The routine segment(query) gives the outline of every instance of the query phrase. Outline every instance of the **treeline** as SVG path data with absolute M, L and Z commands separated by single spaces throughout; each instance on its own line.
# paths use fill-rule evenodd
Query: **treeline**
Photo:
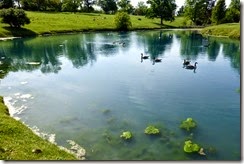
M 227 7 L 225 1 L 226 0 L 185 0 L 185 5 L 180 8 L 177 14 L 180 15 L 184 16 L 189 19 L 196 25 L 200 25 L 215 24 L 239 22 L 240 20 L 240 9 L 241 3 L 240 5 L 240 0 L 231 0 L 231 2 L 228 8 Z
M 174 0 L 149 0 L 145 3 L 142 1 L 138 2 L 137 6 L 135 7 L 132 5 L 130 0 L 0 0 L 0 9 L 7 8 L 20 8 L 24 10 L 31 11 L 46 11 L 69 12 L 99 12 L 107 14 L 114 14 L 118 11 L 122 11 L 129 14 L 140 15 L 144 15 L 150 18 L 160 18 L 162 25 L 164 20 L 169 21 L 174 21 L 174 16 L 184 16 L 186 19 L 185 24 L 190 21 L 192 25 L 203 26 L 210 24 L 232 23 L 240 21 L 240 0 L 232 0 L 228 8 L 226 5 L 225 0 L 185 0 L 184 6 L 181 6 L 177 12 L 177 6 Z

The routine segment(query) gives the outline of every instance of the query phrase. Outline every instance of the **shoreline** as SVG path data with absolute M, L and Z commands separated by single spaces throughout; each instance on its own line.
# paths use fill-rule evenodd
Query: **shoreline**
M 85 160 L 86 150 L 74 141 L 70 140 L 65 141 L 72 147 L 68 148 L 58 145 L 55 141 L 55 134 L 48 134 L 49 138 L 42 137 L 46 135 L 44 132 L 40 132 L 37 127 L 32 128 L 27 125 L 17 118 L 12 116 L 16 112 L 11 104 L 11 100 L 7 97 L 0 96 L 0 119 L 2 124 L 1 129 L 2 134 L 1 137 L 3 142 L 0 143 L 1 160 L 80 160 Z M 11 131 L 11 133 L 8 132 Z
M 123 32 L 125 31 L 112 30 L 111 29 L 107 30 L 102 29 L 100 30 L 84 30 L 73 32 L 75 31 L 66 32 L 68 31 L 64 32 L 60 31 L 60 32 L 49 33 L 45 33 L 37 35 L 30 35 L 22 37 L 18 36 L 13 36 L 1 37 L 0 35 L 0 42 L 2 41 L 6 41 L 11 40 L 24 38 L 31 37 L 42 37 L 49 36 L 66 35 L 70 35 L 84 33 L 104 32 Z M 205 28 L 200 27 L 198 28 L 194 27 L 191 27 L 187 28 L 159 28 L 147 29 L 149 28 L 135 29 L 126 31 L 127 32 L 144 31 L 155 31 L 160 30 L 165 31 L 169 30 L 170 31 L 185 31 L 183 30 L 192 31 L 198 31 L 201 35 L 206 36 L 222 38 L 228 38 L 233 39 L 240 40 L 240 38 L 233 38 L 226 35 L 216 35 L 204 33 L 201 33 L 201 31 Z
M 3 41 L 16 39 L 23 38 L 21 37 L 0 37 L 0 41 Z

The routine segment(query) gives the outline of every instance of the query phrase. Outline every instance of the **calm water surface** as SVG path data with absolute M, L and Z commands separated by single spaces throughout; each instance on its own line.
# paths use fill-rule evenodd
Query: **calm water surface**
M 55 134 L 55 142 L 59 145 L 68 147 L 66 140 L 72 140 L 85 148 L 87 160 L 241 160 L 240 101 L 240 42 L 227 39 L 208 38 L 210 45 L 204 48 L 205 38 L 195 32 L 187 31 L 140 31 L 142 32 L 118 33 L 92 33 L 19 39 L 1 42 L 0 48 L 1 66 L 0 64 L 1 74 L 0 93 L 12 108 L 12 116 L 18 118 L 29 126 L 38 128 L 42 133 Z M 187 138 L 205 148 L 206 157 L 195 154 L 186 154 L 183 150 L 184 142 Z M 190 116 L 197 122 L 197 127 L 189 132 L 179 128 L 181 122 Z M 149 125 L 154 125 L 160 129 L 161 135 L 152 137 L 144 134 L 144 129 Z M 183 59 L 190 59 L 192 64 L 197 61 L 197 70 L 187 70 L 182 66 Z M 132 131 L 133 137 L 132 141 L 123 141 L 119 135 L 126 130 Z M 140 53 L 150 55 L 149 59 L 141 60 Z M 154 63 L 152 57 L 163 59 L 160 63 Z M 32 63 L 28 62 L 40 62 L 40 64 Z

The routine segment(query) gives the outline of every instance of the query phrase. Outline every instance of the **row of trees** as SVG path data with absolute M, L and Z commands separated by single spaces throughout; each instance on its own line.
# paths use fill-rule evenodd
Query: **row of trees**
M 16 6 L 25 10 L 38 11 L 66 11 L 75 12 L 79 11 L 90 12 L 94 11 L 94 6 L 100 6 L 105 13 L 114 13 L 120 8 L 127 11 L 127 12 L 132 13 L 134 9 L 135 10 L 133 6 L 130 4 L 130 0 L 0 0 L 0 9 L 5 8 L 10 8 Z
M 213 23 L 216 24 L 224 23 L 239 22 L 240 20 L 240 0 L 231 0 L 231 2 L 228 8 L 226 8 L 225 0 L 214 0 L 186 0 L 185 5 L 180 8 L 178 12 L 179 15 L 183 15 L 191 20 L 194 24 L 199 25 L 204 25 Z

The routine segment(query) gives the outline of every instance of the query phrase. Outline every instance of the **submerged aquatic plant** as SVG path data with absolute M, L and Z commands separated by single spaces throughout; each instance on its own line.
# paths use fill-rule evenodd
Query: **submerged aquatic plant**
M 144 130 L 145 135 L 146 134 L 159 134 L 160 133 L 159 129 L 154 126 L 150 125 Z
M 200 150 L 200 146 L 199 145 L 194 143 L 190 140 L 187 140 L 186 142 L 185 140 L 184 151 L 188 153 L 197 152 Z
M 182 121 L 181 126 L 180 124 L 180 128 L 186 129 L 188 132 L 191 128 L 195 128 L 197 125 L 195 121 L 191 118 L 187 118 L 186 120 Z
M 190 140 L 186 140 L 188 141 L 185 141 L 184 150 L 184 152 L 189 153 L 197 153 L 204 156 L 207 154 L 204 153 L 204 149 L 199 146 L 198 144 L 194 143 Z
M 125 140 L 130 139 L 132 138 L 132 133 L 129 131 L 125 131 L 119 136 L 122 138 L 127 139 Z

